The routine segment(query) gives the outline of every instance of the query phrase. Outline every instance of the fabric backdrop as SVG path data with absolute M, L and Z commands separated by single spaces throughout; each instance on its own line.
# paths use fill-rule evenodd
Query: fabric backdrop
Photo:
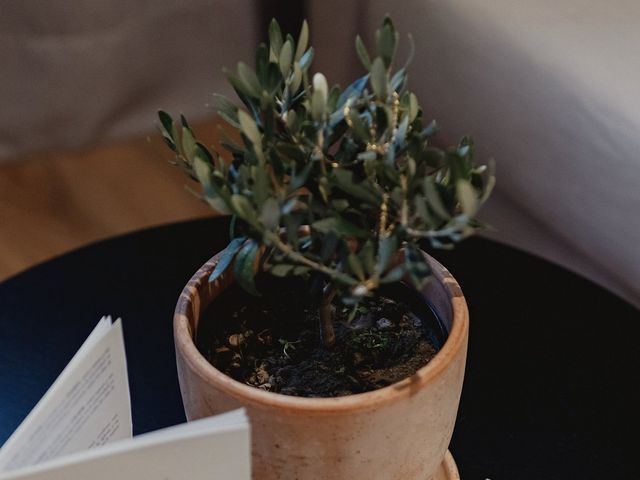
M 257 37 L 255 5 L 249 0 L 173 0 L 157 1 L 93 0 L 89 2 L 77 0 L 4 0 L 0 12 L 0 66 L 0 160 L 13 158 L 27 151 L 55 147 L 75 147 L 151 130 L 155 122 L 154 113 L 158 108 L 195 117 L 211 114 L 205 107 L 212 92 L 228 92 L 227 81 L 221 72 L 222 66 L 235 67 L 238 60 L 252 59 Z
M 410 31 L 416 40 L 416 54 L 408 80 L 427 110 L 425 115 L 438 119 L 449 142 L 455 142 L 462 135 L 471 134 L 477 142 L 479 160 L 496 159 L 498 183 L 496 192 L 482 214 L 497 230 L 489 235 L 556 261 L 598 282 L 640 307 L 640 63 L 640 2 L 633 0 L 590 2 L 583 0 L 451 0 L 357 1 L 344 6 L 337 0 L 311 1 L 311 28 L 317 50 L 318 65 L 334 80 L 343 83 L 363 71 L 353 52 L 353 35 L 358 32 L 368 39 L 389 11 L 407 44 L 405 34 Z M 337 49 L 332 32 L 345 37 L 342 50 Z

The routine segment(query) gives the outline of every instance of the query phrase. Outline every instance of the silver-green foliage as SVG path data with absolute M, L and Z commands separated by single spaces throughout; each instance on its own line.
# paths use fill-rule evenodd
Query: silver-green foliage
M 240 143 L 228 139 L 223 144 L 231 157 L 226 161 L 199 142 L 183 116 L 178 124 L 166 112 L 160 112 L 161 131 L 167 144 L 176 153 L 176 163 L 203 186 L 203 198 L 217 211 L 234 215 L 233 238 L 212 275 L 212 281 L 233 262 L 236 278 L 245 289 L 257 295 L 253 276 L 262 268 L 278 276 L 299 275 L 338 292 L 345 303 L 356 303 L 382 284 L 409 278 L 419 289 L 431 274 L 417 243 L 426 238 L 436 247 L 446 247 L 472 233 L 480 224 L 473 218 L 493 186 L 493 176 L 473 162 L 474 147 L 470 138 L 463 138 L 458 145 L 441 150 L 428 141 L 437 129 L 435 122 L 427 123 L 415 94 L 407 89 L 407 64 L 394 72 L 393 67 L 399 36 L 388 17 L 376 34 L 373 56 L 358 36 L 355 48 L 367 73 L 343 90 L 338 85 L 329 88 L 325 76 L 317 72 L 311 79 L 309 71 L 314 52 L 308 45 L 308 25 L 304 22 L 297 42 L 291 35 L 284 36 L 274 19 L 269 30 L 269 45 L 259 45 L 254 68 L 240 62 L 236 71 L 226 73 L 243 106 L 239 107 L 224 96 L 215 95 L 218 114 L 239 132 Z

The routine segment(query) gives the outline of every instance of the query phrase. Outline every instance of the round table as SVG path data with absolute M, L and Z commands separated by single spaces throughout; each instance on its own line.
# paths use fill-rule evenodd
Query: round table
M 636 309 L 589 281 L 532 255 L 482 238 L 472 238 L 451 251 L 432 252 L 458 279 L 468 300 L 471 316 L 470 346 L 465 383 L 455 432 L 450 448 L 458 464 L 463 480 L 630 479 L 640 479 L 640 467 L 635 456 L 638 443 L 640 392 L 640 315 Z M 130 380 L 135 434 L 184 422 L 174 360 L 171 316 L 180 290 L 196 269 L 227 243 L 227 218 L 213 218 L 155 228 L 100 242 L 41 264 L 0 284 L 0 443 L 4 442 L 38 401 L 104 314 L 123 317 Z

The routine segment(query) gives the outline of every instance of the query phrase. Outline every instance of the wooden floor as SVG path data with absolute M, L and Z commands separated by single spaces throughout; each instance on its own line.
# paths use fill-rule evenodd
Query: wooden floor
M 158 135 L 152 135 L 151 142 L 146 138 L 71 152 L 52 152 L 35 154 L 15 162 L 0 164 L 0 281 L 32 265 L 67 251 L 100 239 L 154 225 L 214 214 L 208 207 L 186 191 L 187 178 L 167 162 L 172 157 Z M 218 143 L 219 133 L 214 122 L 194 128 L 206 144 Z

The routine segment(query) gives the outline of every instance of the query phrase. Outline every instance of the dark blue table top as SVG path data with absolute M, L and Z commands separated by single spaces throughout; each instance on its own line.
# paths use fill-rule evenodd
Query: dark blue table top
M 468 365 L 458 421 L 451 447 L 464 480 L 570 479 L 640 479 L 636 449 L 640 427 L 640 347 L 640 312 L 613 295 L 576 275 L 536 257 L 482 238 L 470 239 L 451 252 L 431 252 L 451 270 L 461 284 L 471 309 L 471 329 Z M 194 271 L 227 242 L 227 219 L 216 218 L 158 227 L 101 242 L 46 262 L 0 284 L 0 443 L 4 442 L 41 397 L 104 314 L 123 317 L 131 387 L 135 434 L 184 422 L 174 362 L 172 315 L 177 296 Z

